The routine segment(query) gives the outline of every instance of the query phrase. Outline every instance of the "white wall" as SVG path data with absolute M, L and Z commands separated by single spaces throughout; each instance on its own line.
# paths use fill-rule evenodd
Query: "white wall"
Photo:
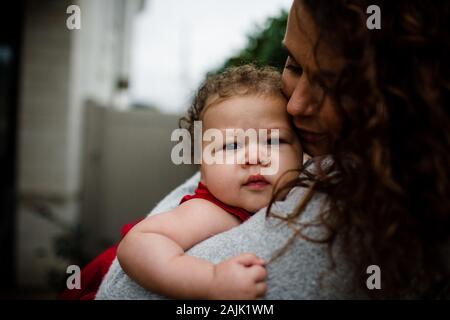
M 85 146 L 85 157 L 82 204 L 82 215 L 81 220 L 86 232 L 86 246 L 93 254 L 105 249 L 104 243 L 111 243 L 120 239 L 120 226 L 135 219 L 144 217 L 168 192 L 192 175 L 197 168 L 192 165 L 174 165 L 170 158 L 172 146 L 176 144 L 170 141 L 172 130 L 177 128 L 179 116 L 161 114 L 155 111 L 138 110 L 123 112 L 90 104 L 86 111 Z

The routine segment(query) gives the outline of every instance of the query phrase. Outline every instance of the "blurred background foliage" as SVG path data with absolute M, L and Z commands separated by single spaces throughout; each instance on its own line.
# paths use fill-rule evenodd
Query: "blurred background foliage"
M 259 26 L 255 31 L 248 35 L 248 41 L 246 47 L 244 48 L 235 55 L 226 60 L 222 67 L 217 70 L 213 71 L 213 73 L 220 72 L 226 68 L 232 66 L 237 66 L 245 64 L 252 63 L 258 66 L 269 65 L 277 68 L 281 72 L 285 63 L 287 55 L 281 44 L 286 29 L 288 12 L 284 10 L 277 16 L 269 18 L 263 26 Z

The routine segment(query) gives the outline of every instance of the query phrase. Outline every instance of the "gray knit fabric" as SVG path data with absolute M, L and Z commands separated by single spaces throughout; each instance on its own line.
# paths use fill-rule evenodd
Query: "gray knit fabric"
M 285 253 L 280 257 L 267 265 L 268 277 L 267 281 L 268 289 L 265 299 L 344 299 L 367 298 L 361 291 L 352 289 L 350 268 L 339 252 L 339 240 L 333 254 L 335 267 L 330 269 L 331 264 L 328 250 L 326 245 L 318 244 L 295 237 Z M 290 238 L 293 234 L 293 229 L 279 219 L 271 217 L 265 218 L 265 209 L 262 209 L 244 223 L 226 232 L 219 234 L 200 243 L 189 250 L 187 254 L 198 257 L 217 263 L 236 255 L 247 252 L 252 252 L 268 261 Z M 166 299 L 161 296 L 145 290 L 128 277 L 115 259 L 109 271 L 105 277 L 95 299 Z M 176 189 L 160 202 L 150 214 L 157 214 L 171 209 L 177 206 L 184 195 L 193 193 L 201 176 L 197 173 L 182 185 Z M 298 187 L 291 190 L 285 200 L 276 203 L 272 211 L 280 215 L 285 215 L 291 213 L 307 190 Z M 316 193 L 297 222 L 314 222 L 318 213 L 325 209 L 327 204 L 325 195 Z M 308 228 L 307 236 L 318 237 L 325 231 L 319 226 Z M 314 171 L 314 164 L 310 164 L 312 169 Z

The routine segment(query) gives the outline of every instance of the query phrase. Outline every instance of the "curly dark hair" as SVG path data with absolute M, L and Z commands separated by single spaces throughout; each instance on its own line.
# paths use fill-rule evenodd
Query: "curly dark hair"
M 188 110 L 186 115 L 179 120 L 179 127 L 186 129 L 190 132 L 192 143 L 194 143 L 194 122 L 202 120 L 203 113 L 209 106 L 234 96 L 257 95 L 268 95 L 284 97 L 281 90 L 281 74 L 276 68 L 267 66 L 258 67 L 252 64 L 246 64 L 246 65 L 230 67 L 219 73 L 208 75 L 196 93 L 192 103 Z M 194 148 L 192 148 L 192 157 Z
M 327 211 L 321 212 L 321 220 L 330 232 L 325 239 L 307 239 L 311 241 L 328 243 L 331 251 L 338 235 L 342 236 L 345 254 L 355 267 L 354 284 L 365 289 L 367 265 L 377 264 L 382 269 L 382 290 L 373 290 L 368 293 L 376 298 L 399 298 L 407 296 L 426 298 L 450 298 L 449 256 L 443 252 L 450 247 L 450 160 L 449 75 L 450 45 L 449 40 L 450 2 L 428 1 L 303 0 L 302 3 L 316 24 L 319 34 L 314 51 L 317 58 L 317 49 L 321 43 L 328 43 L 345 62 L 345 66 L 332 83 L 324 80 L 329 75 L 323 74 L 314 79 L 335 102 L 337 110 L 343 121 L 342 131 L 333 146 L 334 165 L 330 170 L 338 173 L 338 180 L 330 178 L 327 171 L 317 175 L 305 173 L 286 189 L 295 185 L 307 186 L 310 190 L 297 209 L 286 221 L 291 224 L 297 220 L 314 192 L 326 192 L 330 204 Z M 369 30 L 366 26 L 366 8 L 374 3 L 381 8 L 381 29 Z M 304 233 L 301 228 L 296 232 L 305 239 Z

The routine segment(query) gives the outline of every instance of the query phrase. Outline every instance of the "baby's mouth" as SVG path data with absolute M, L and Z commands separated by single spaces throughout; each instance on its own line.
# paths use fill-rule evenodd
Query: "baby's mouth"
M 254 175 L 249 176 L 249 177 L 244 185 L 244 186 L 249 188 L 251 189 L 255 189 L 255 190 L 264 188 L 270 184 L 262 175 L 258 174 Z

